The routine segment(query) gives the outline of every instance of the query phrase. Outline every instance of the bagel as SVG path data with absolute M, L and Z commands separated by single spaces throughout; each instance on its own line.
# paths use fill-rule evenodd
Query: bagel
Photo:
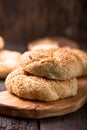
M 6 78 L 7 75 L 12 71 L 18 67 L 19 67 L 19 65 L 18 60 L 21 55 L 21 53 L 15 51 L 5 50 L 1 50 L 0 53 L 0 78 Z
M 55 49 L 51 49 L 45 50 L 43 49 L 30 51 L 26 52 L 20 57 L 19 62 L 20 66 L 24 68 L 23 69 L 27 72 L 37 76 L 45 77 L 49 79 L 62 80 L 68 80 L 75 77 L 81 76 L 83 73 L 83 66 L 81 58 L 76 54 L 70 51 L 70 49 L 65 49 L 57 48 L 53 48 Z
M 46 49 L 60 47 L 66 47 L 75 48 L 79 48 L 78 42 L 77 44 L 75 41 L 74 41 L 67 38 L 61 37 L 47 37 L 49 38 L 44 38 L 33 41 L 29 43 L 28 44 L 28 50 L 31 50 L 29 51 L 33 50 L 42 49 Z
M 52 80 L 47 79 L 39 77 L 38 77 L 31 75 L 23 70 L 22 68 L 19 68 L 15 70 L 8 75 L 5 81 L 5 84 L 8 91 L 12 94 L 14 94 L 19 97 L 26 99 L 38 100 L 43 101 L 55 101 L 59 99 L 62 99 L 68 97 L 73 96 L 77 94 L 78 87 L 76 78 L 64 81 Z
M 0 49 L 3 49 L 4 45 L 4 40 L 0 35 Z

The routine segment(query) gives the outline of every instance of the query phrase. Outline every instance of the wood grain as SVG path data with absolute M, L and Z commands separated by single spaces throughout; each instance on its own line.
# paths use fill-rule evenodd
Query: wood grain
M 82 78 L 78 80 L 79 87 L 78 94 L 76 96 L 60 100 L 53 102 L 43 102 L 26 100 L 22 99 L 10 94 L 8 91 L 1 92 L 0 95 L 0 114 L 4 114 L 5 115 L 21 117 L 32 118 L 41 118 L 54 116 L 63 115 L 73 112 L 80 108 L 85 102 L 86 104 L 87 98 L 87 78 L 85 77 L 86 78 Z
M 67 36 L 72 38 L 77 39 L 78 34 L 80 34 L 80 36 L 78 39 L 81 37 L 83 37 L 87 39 L 87 29 L 86 22 L 87 20 L 86 15 L 87 9 L 85 6 L 87 1 L 85 0 L 74 1 L 72 0 L 60 0 L 62 1 L 54 0 L 55 1 L 50 0 L 50 3 L 49 0 L 33 0 L 35 1 L 29 0 L 24 0 L 26 1 L 20 0 L 14 0 L 16 1 L 9 0 L 9 2 L 8 2 L 5 0 L 0 0 L 0 34 L 4 37 L 6 41 L 10 41 L 12 42 L 16 41 L 17 43 L 22 42 L 24 42 L 25 43 L 34 39 L 36 39 L 47 36 L 56 36 L 60 35 Z
M 22 118 L 23 119 L 19 118 L 8 117 L 0 116 L 0 130 L 39 130 L 37 121 L 35 120 L 29 120 Z
M 66 115 L 60 116 L 49 118 L 40 119 L 40 130 L 87 130 L 87 104 L 84 105 L 84 106 L 77 111 L 74 112 Z

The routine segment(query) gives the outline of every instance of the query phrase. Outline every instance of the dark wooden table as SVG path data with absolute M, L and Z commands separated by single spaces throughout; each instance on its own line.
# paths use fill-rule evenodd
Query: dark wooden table
M 31 119 L 12 117 L 0 115 L 0 130 L 87 130 L 87 102 L 84 106 L 75 112 L 67 115 L 54 117 L 41 119 Z M 6 44 L 5 48 L 8 49 L 15 50 L 23 52 L 27 50 L 27 46 L 24 44 L 8 44 L 10 43 Z M 0 80 L 0 91 L 4 91 L 6 89 L 5 87 L 4 80 Z M 82 45 L 82 48 L 87 49 L 87 46 L 86 43 L 84 47 Z

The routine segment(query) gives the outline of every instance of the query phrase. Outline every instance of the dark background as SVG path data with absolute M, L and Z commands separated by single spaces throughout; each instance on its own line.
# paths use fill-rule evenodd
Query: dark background
M 25 45 L 26 46 L 28 42 L 29 42 L 36 39 L 45 37 L 50 36 L 65 36 L 75 40 L 80 44 L 83 49 L 87 49 L 87 44 L 86 46 L 87 40 L 87 15 L 86 17 L 87 11 L 87 0 L 0 0 L 0 35 L 4 37 L 6 43 L 10 43 L 14 44 L 21 43 Z

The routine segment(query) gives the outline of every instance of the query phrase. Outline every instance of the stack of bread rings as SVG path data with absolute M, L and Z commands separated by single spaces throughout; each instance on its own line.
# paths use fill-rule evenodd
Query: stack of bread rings
M 77 80 L 76 78 L 80 76 L 87 75 L 87 53 L 78 49 L 62 48 L 58 48 L 54 47 L 56 48 L 43 49 L 39 49 L 25 52 L 26 53 L 22 54 L 19 60 L 20 67 L 15 70 L 8 75 L 5 82 L 7 89 L 10 93 L 14 94 L 19 97 L 27 99 L 45 101 L 54 101 L 68 97 L 75 96 L 77 93 L 78 89 L 78 85 Z
M 21 53 L 14 51 L 9 50 L 5 50 L 3 49 L 4 45 L 4 41 L 2 37 L 0 35 L 0 78 L 6 78 L 7 75 L 12 71 L 18 67 L 19 67 L 19 65 L 18 60 L 21 55 Z

